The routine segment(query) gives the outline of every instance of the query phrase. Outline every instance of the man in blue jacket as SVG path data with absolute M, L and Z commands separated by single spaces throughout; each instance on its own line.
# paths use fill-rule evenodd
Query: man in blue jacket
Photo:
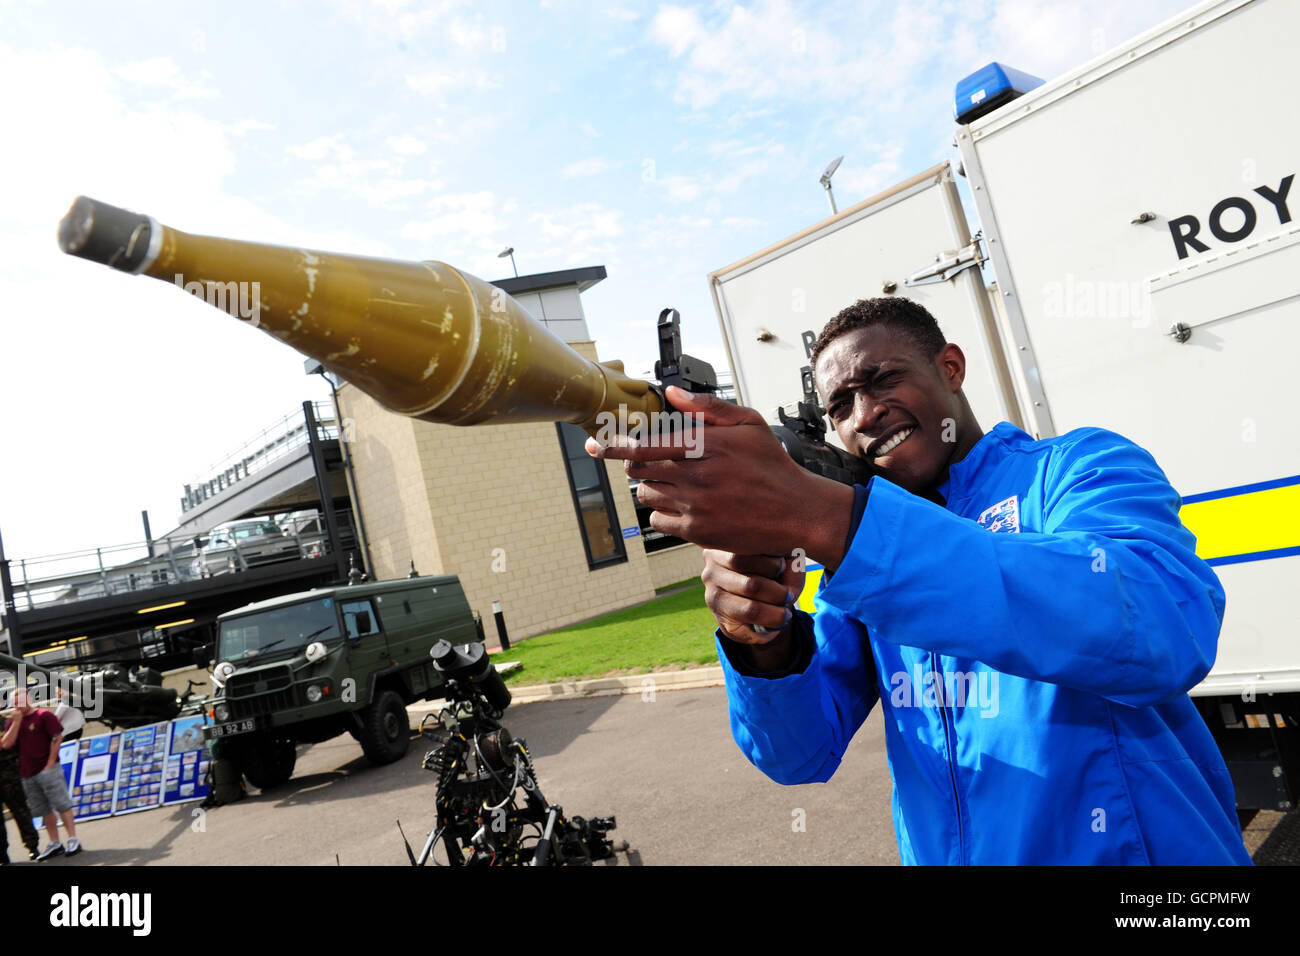
M 966 361 L 924 308 L 904 298 L 862 300 L 830 321 L 812 351 L 817 386 L 844 447 L 872 463 L 875 476 L 866 486 L 839 485 L 793 465 L 757 412 L 677 390 L 670 397 L 676 407 L 705 416 L 694 459 L 680 446 L 588 445 L 600 457 L 625 458 L 655 529 L 705 546 L 706 599 L 719 624 L 716 638 L 730 702 L 733 735 L 748 759 L 779 783 L 827 781 L 873 705 L 883 709 L 899 856 L 908 864 L 1249 864 L 1236 816 L 1233 786 L 1216 745 L 1187 694 L 1212 667 L 1224 605 L 1223 590 L 1178 518 L 1179 497 L 1149 454 L 1120 435 L 1090 427 L 1039 442 L 1005 421 L 984 434 L 961 389 Z M 804 556 L 826 567 L 813 616 L 795 608 Z

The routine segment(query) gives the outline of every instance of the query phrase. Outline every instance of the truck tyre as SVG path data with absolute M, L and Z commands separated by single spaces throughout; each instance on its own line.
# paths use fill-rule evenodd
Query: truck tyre
M 265 791 L 281 785 L 288 781 L 292 775 L 296 761 L 296 751 L 292 741 L 280 739 L 267 739 L 244 751 L 242 773 L 254 787 Z
M 359 737 L 365 755 L 370 762 L 376 765 L 390 764 L 402 758 L 408 752 L 410 735 L 408 717 L 403 699 L 393 690 L 386 690 L 379 693 L 371 705 L 362 712 L 364 726 Z

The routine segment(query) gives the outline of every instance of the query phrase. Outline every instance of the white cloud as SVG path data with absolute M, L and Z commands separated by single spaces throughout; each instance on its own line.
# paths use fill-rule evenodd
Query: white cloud
M 529 217 L 529 223 L 538 223 L 544 236 L 551 239 L 560 239 L 579 244 L 585 243 L 597 238 L 612 238 L 622 235 L 622 210 L 608 208 L 593 202 L 582 202 L 559 210 L 537 213 Z
M 586 135 L 592 138 L 599 138 L 600 134 L 589 122 L 584 121 L 580 126 L 580 130 Z
M 437 196 L 426 205 L 421 216 L 408 222 L 401 230 L 402 237 L 422 242 L 452 236 L 457 237 L 458 242 L 474 239 L 499 236 L 504 227 L 496 215 L 497 198 L 491 191 L 482 190 L 470 193 L 450 193 Z
M 599 263 L 613 268 L 621 262 L 622 238 L 625 234 L 622 210 L 594 202 L 584 202 L 537 212 L 527 218 L 527 225 L 535 230 L 537 240 L 526 248 L 527 262 L 536 263 L 538 271 Z
M 591 157 L 570 164 L 564 167 L 561 173 L 565 178 L 584 178 L 598 175 L 616 167 L 618 165 L 600 157 Z
M 173 99 L 216 98 L 217 92 L 203 83 L 186 78 L 171 56 L 134 61 L 115 68 L 113 74 L 128 85 L 145 88 L 160 87 Z M 202 80 L 210 80 L 210 74 L 202 71 L 199 75 Z
M 443 34 L 449 37 L 459 48 L 476 53 L 505 53 L 508 42 L 507 30 L 504 24 L 500 23 L 485 26 L 482 22 L 471 23 L 460 19 L 453 19 L 443 30 Z
M 454 11 L 470 5 L 469 0 L 422 0 L 417 8 L 412 0 L 334 0 L 334 5 L 345 15 L 361 25 L 362 29 L 375 37 L 396 39 L 408 42 L 422 39 L 431 33 L 440 32 L 448 17 Z
M 158 57 L 151 59 L 131 62 L 115 69 L 114 73 L 126 82 L 139 85 L 169 85 L 175 83 L 180 74 L 179 67 L 171 57 Z
M 387 144 L 392 150 L 402 156 L 410 156 L 424 153 L 427 148 L 423 142 L 411 134 L 401 134 L 403 135 L 387 138 Z
M 1062 0 L 996 0 L 987 22 L 989 36 L 999 38 L 997 55 L 983 57 L 985 61 L 995 59 L 1047 79 L 1073 68 L 1177 14 L 1189 5 L 1188 0 L 1149 0 L 1141 4 L 1106 2 L 1082 5 Z
M 760 0 L 751 7 L 730 6 L 725 18 L 706 25 L 696 11 L 663 5 L 651 25 L 651 38 L 685 61 L 677 79 L 677 98 L 700 110 L 725 97 L 796 99 L 843 98 L 846 90 L 866 94 L 875 78 L 904 75 L 911 67 L 910 54 L 902 53 L 891 31 L 881 29 L 881 15 L 857 5 L 820 9 L 810 16 L 795 10 L 787 0 Z
M 640 14 L 635 11 L 619 7 L 610 7 L 602 10 L 602 14 L 608 18 L 626 22 L 631 22 L 640 18 Z
M 678 57 L 694 46 L 707 39 L 707 33 L 697 13 L 692 10 L 671 5 L 665 5 L 660 7 L 650 25 L 650 34 L 653 39 L 667 46 L 671 56 Z
M 830 6 L 796 5 L 786 0 L 757 0 L 751 5 L 728 4 L 699 10 L 663 4 L 649 25 L 648 37 L 682 62 L 676 80 L 676 97 L 699 110 L 725 99 L 770 99 L 790 102 L 860 104 L 874 112 L 909 109 L 932 91 L 951 87 L 957 78 L 994 58 L 1048 78 L 1081 63 L 1179 11 L 1186 0 L 1151 0 L 1140 5 L 1114 0 L 989 0 L 985 3 L 958 5 L 942 0 L 910 0 L 908 4 L 860 3 Z
M 332 155 L 344 159 L 350 158 L 353 154 L 351 149 L 344 144 L 342 134 L 336 134 L 331 136 L 320 137 L 305 144 L 287 147 L 287 152 L 298 159 L 309 160 L 320 160 Z
M 502 81 L 489 76 L 480 70 L 458 68 L 447 70 L 434 70 L 417 74 L 406 74 L 404 78 L 410 88 L 423 95 L 439 99 L 454 90 L 469 88 L 480 92 L 502 89 Z
M 392 205 L 395 201 L 408 199 L 442 189 L 444 184 L 441 180 L 422 179 L 383 178 L 373 185 L 363 184 L 358 190 L 358 194 L 368 202 L 379 205 Z
M 699 199 L 703 191 L 701 184 L 693 177 L 677 175 L 656 178 L 649 181 L 653 187 L 662 191 L 667 201 L 675 203 L 693 202 Z
M 243 135 L 244 133 L 256 131 L 274 131 L 277 127 L 273 124 L 252 118 L 248 118 L 231 123 L 227 128 L 235 135 Z
M 903 143 L 896 141 L 891 141 L 883 144 L 870 144 L 859 150 L 836 171 L 831 184 L 837 196 L 837 205 L 842 209 L 875 195 L 907 176 L 902 167 Z
M 334 193 L 340 200 L 359 198 L 374 206 L 392 206 L 443 188 L 444 184 L 441 180 L 418 175 L 406 175 L 404 169 L 407 159 L 426 150 L 424 143 L 410 134 L 387 138 L 386 145 L 398 156 L 359 157 L 344 133 L 321 137 L 304 144 L 287 147 L 287 152 L 298 160 L 317 163 L 308 175 L 298 176 L 293 186 L 297 191 Z M 435 172 L 437 163 L 428 163 L 428 172 Z

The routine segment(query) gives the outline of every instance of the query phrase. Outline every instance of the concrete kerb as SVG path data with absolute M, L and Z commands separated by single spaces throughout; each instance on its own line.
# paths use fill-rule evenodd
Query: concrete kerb
M 568 681 L 511 688 L 512 704 L 634 694 L 640 694 L 652 689 L 656 692 L 720 686 L 724 683 L 722 667 L 717 666 L 689 670 L 656 672 L 578 681 Z M 443 701 L 420 701 L 406 708 L 411 729 L 415 731 L 426 714 L 435 712 L 443 706 Z

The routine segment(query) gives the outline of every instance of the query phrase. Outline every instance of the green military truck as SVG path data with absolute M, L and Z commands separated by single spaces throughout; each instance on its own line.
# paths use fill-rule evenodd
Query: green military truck
M 204 730 L 217 758 L 231 761 L 254 786 L 264 790 L 285 783 L 294 771 L 296 743 L 316 743 L 350 732 L 373 764 L 382 765 L 401 759 L 409 747 L 408 703 L 440 697 L 442 683 L 428 652 L 441 639 L 457 645 L 482 639 L 482 629 L 469 607 L 457 576 L 420 577 L 322 588 L 257 602 L 219 616 L 211 709 L 215 722 Z

